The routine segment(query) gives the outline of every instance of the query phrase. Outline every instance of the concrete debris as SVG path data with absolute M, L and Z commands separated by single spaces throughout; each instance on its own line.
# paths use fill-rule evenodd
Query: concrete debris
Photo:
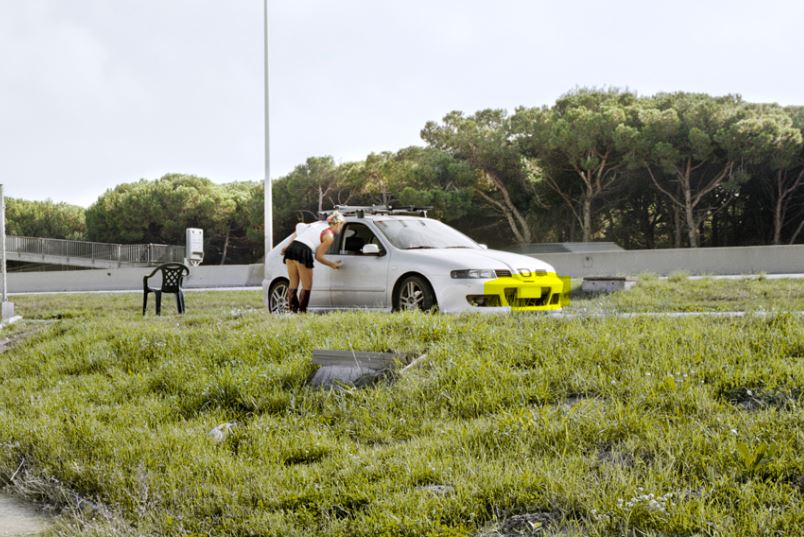
M 226 422 L 228 423 L 223 423 L 215 427 L 209 431 L 208 436 L 212 439 L 214 443 L 219 443 L 223 441 L 231 432 L 233 428 L 237 426 L 237 424 L 233 422 Z

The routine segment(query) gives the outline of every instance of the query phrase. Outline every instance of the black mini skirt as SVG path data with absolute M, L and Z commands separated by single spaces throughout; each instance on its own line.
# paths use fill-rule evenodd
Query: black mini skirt
M 314 256 L 310 247 L 298 241 L 294 241 L 288 246 L 283 259 L 283 264 L 288 260 L 293 260 L 302 263 L 305 267 L 313 269 L 314 265 Z

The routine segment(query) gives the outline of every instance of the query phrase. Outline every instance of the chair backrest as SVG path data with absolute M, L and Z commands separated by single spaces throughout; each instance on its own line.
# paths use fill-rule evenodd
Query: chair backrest
M 179 263 L 166 263 L 156 267 L 149 277 L 154 275 L 157 271 L 161 272 L 162 277 L 161 292 L 176 292 L 181 288 L 184 276 L 189 274 L 190 270 L 186 265 Z

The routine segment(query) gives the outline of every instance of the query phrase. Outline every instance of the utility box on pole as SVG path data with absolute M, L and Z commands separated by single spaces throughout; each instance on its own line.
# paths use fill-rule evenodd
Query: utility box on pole
M 186 244 L 185 263 L 189 266 L 197 266 L 203 261 L 204 255 L 203 234 L 203 230 L 199 228 L 186 228 Z

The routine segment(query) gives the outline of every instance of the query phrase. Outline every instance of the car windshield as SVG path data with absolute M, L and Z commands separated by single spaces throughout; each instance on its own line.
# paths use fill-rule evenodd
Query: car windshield
M 460 248 L 467 248 L 476 249 L 480 247 L 476 243 L 460 232 L 436 220 L 423 219 L 392 219 L 376 221 L 377 226 L 389 241 L 396 247 L 402 249 Z

